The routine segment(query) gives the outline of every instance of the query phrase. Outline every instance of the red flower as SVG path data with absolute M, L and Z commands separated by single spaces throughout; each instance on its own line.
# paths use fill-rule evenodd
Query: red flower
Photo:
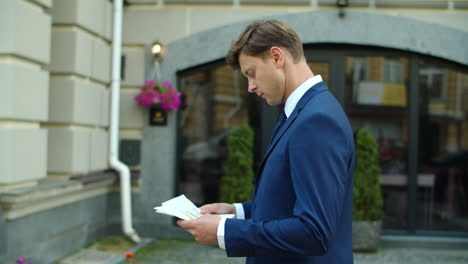
M 134 255 L 135 254 L 131 252 L 127 252 L 125 255 L 125 258 L 128 259 L 132 258 Z

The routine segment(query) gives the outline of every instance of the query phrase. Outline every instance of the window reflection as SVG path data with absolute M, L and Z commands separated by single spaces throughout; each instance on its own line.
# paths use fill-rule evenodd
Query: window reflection
M 443 102 L 445 99 L 445 86 L 446 70 L 436 67 L 424 67 L 419 70 L 420 80 L 420 84 L 424 91 L 428 93 L 432 106 L 434 107 L 437 101 Z
M 426 194 L 427 190 L 418 190 L 418 210 L 423 216 L 418 223 L 418 228 L 424 229 L 446 231 L 468 231 L 468 207 L 467 203 L 468 177 L 467 165 L 468 163 L 467 112 L 468 79 L 467 74 L 446 66 L 428 62 L 421 62 L 419 68 L 420 91 L 421 99 L 420 107 L 419 132 L 419 172 L 431 176 L 432 180 L 428 186 L 430 194 Z
M 406 82 L 408 71 L 408 59 L 396 57 L 386 57 L 370 56 L 368 57 L 347 57 L 346 62 L 346 73 L 348 88 L 352 93 L 352 99 L 351 103 L 359 106 L 370 105 L 368 106 L 403 107 L 407 107 L 407 87 Z
M 218 65 L 205 70 L 194 71 L 180 76 L 181 90 L 186 96 L 187 108 L 180 113 L 179 125 L 181 156 L 178 186 L 178 192 L 184 194 L 198 205 L 218 201 L 218 189 L 223 173 L 224 164 L 227 158 L 226 147 L 226 138 L 231 128 L 241 124 L 248 124 L 248 114 L 246 100 L 248 93 L 241 75 L 224 65 Z
M 347 56 L 346 61 L 346 83 L 345 92 L 346 100 L 345 104 L 347 113 L 354 131 L 364 127 L 368 128 L 377 139 L 380 164 L 382 169 L 381 183 L 384 202 L 385 215 L 383 221 L 384 229 L 404 229 L 407 225 L 406 213 L 407 209 L 407 167 L 408 123 L 407 112 L 408 102 L 407 98 L 408 90 L 408 59 L 404 57 L 364 56 Z

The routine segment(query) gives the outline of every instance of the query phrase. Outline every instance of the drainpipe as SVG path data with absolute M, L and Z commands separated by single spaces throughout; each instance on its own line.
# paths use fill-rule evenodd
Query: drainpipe
M 123 233 L 135 242 L 140 243 L 141 239 L 132 227 L 131 192 L 130 184 L 130 170 L 125 164 L 118 160 L 118 140 L 119 118 L 120 90 L 121 49 L 122 35 L 122 20 L 123 0 L 114 0 L 113 3 L 114 8 L 112 53 L 112 73 L 111 96 L 110 136 L 110 154 L 109 159 L 110 167 L 114 169 L 119 173 L 120 179 L 121 211 Z

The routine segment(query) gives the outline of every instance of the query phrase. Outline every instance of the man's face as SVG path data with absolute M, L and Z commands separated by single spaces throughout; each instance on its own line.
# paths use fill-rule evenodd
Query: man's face
M 283 102 L 285 93 L 284 78 L 284 74 L 278 66 L 274 59 L 270 56 L 266 54 L 265 58 L 247 55 L 242 52 L 239 57 L 239 61 L 241 72 L 248 78 L 248 91 L 251 93 L 255 93 L 270 105 L 277 105 Z

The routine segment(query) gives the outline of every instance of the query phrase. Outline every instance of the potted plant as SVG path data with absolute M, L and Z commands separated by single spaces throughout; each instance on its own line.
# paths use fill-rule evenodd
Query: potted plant
M 254 188 L 253 183 L 254 174 L 253 165 L 253 129 L 246 125 L 242 125 L 232 130 L 227 138 L 227 144 L 228 156 L 220 189 L 220 200 L 227 203 L 241 202 L 250 200 Z
M 353 244 L 354 251 L 376 251 L 380 246 L 380 237 L 383 214 L 383 200 L 380 183 L 380 177 L 381 169 L 379 164 L 378 147 L 375 139 L 368 129 L 359 129 L 355 135 L 355 143 L 356 159 L 354 175 L 353 204 L 353 222 L 352 226 Z
M 160 85 L 153 80 L 147 80 L 140 88 L 141 90 L 139 94 L 134 97 L 138 104 L 145 107 L 149 108 L 159 103 L 164 111 L 168 112 L 172 110 L 176 111 L 180 109 L 181 103 L 181 93 L 176 91 L 175 90 L 171 82 L 167 80 Z

